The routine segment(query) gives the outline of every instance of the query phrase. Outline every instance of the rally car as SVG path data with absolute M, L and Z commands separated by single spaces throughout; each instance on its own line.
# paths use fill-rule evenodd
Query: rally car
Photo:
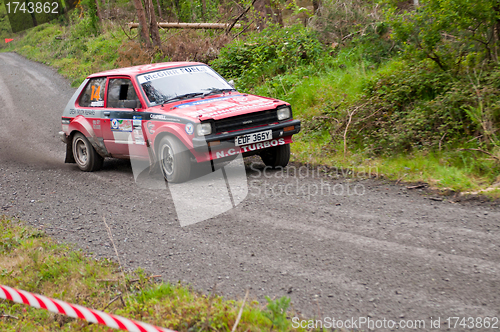
M 293 119 L 291 105 L 278 99 L 257 96 L 238 92 L 216 72 L 205 64 L 192 62 L 170 62 L 123 68 L 93 74 L 85 79 L 66 106 L 62 116 L 62 130 L 59 134 L 66 147 L 66 163 L 75 163 L 83 171 L 95 171 L 101 169 L 105 157 L 130 159 L 135 158 L 149 160 L 151 166 L 158 165 L 167 181 L 182 182 L 189 178 L 192 163 L 201 163 L 227 159 L 241 153 L 245 156 L 259 153 L 265 165 L 275 168 L 286 166 L 289 160 L 292 135 L 300 131 L 300 121 Z

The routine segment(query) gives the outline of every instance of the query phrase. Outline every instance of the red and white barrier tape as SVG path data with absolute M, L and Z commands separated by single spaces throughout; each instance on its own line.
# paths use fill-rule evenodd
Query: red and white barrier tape
M 105 325 L 112 328 L 136 332 L 175 332 L 171 330 L 132 320 L 122 317 L 91 309 L 77 305 L 64 302 L 60 300 L 48 298 L 43 296 L 20 290 L 14 289 L 8 286 L 0 285 L 0 298 L 10 300 L 17 303 L 26 304 L 37 308 L 41 308 L 56 313 L 66 315 L 70 317 L 77 318 L 93 323 Z

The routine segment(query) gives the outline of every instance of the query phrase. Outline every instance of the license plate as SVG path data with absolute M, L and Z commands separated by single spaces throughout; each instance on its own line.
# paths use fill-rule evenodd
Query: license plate
M 260 142 L 272 139 L 272 130 L 266 130 L 268 131 L 264 131 L 245 135 L 237 136 L 235 139 L 235 145 L 238 146 L 245 145 L 253 143 Z

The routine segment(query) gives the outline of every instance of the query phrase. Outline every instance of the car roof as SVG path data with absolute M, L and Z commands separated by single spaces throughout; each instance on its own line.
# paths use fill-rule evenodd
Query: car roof
M 180 67 L 196 65 L 206 65 L 198 62 L 165 62 L 161 63 L 148 64 L 130 67 L 121 68 L 100 72 L 89 75 L 88 78 L 100 77 L 104 76 L 119 75 L 134 76 L 140 74 L 158 70 Z

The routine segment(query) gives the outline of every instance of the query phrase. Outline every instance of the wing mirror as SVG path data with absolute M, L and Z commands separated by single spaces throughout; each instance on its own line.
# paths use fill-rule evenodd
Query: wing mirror
M 234 80 L 230 80 L 229 82 L 228 80 L 228 84 L 233 88 L 235 88 L 235 84 Z

